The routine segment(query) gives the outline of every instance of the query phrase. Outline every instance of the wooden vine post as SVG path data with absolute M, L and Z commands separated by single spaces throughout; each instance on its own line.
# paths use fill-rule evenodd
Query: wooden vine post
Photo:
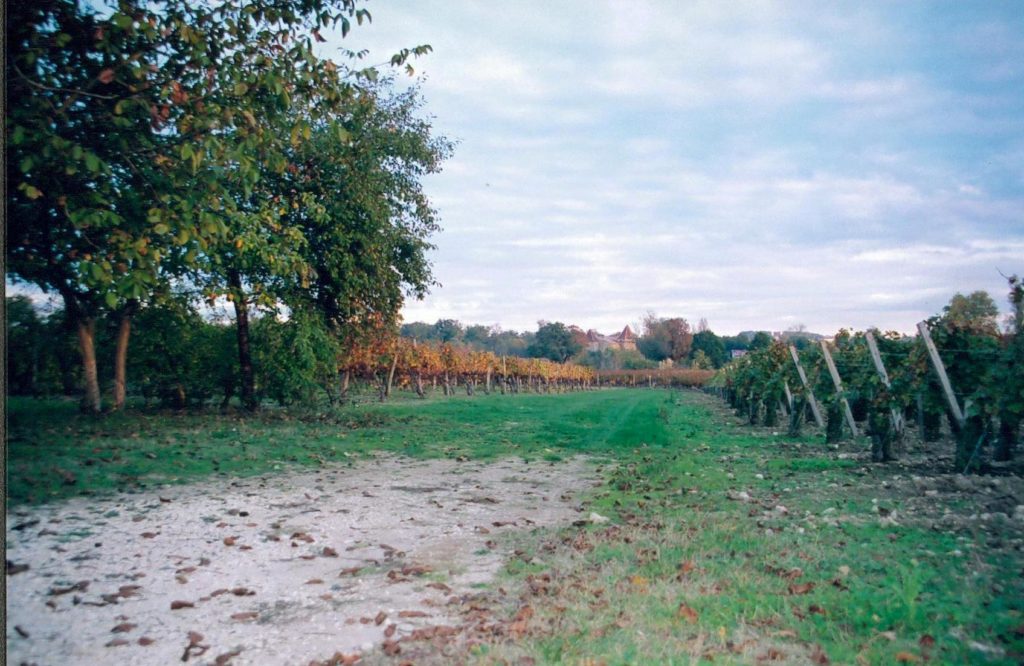
M 853 437 L 857 437 L 858 433 L 852 411 L 843 391 L 840 377 L 825 341 L 821 339 L 820 343 L 823 354 L 837 393 L 840 397 L 844 410 L 845 416 Z
M 952 413 L 958 424 L 962 427 L 965 422 L 965 418 L 953 391 L 952 387 L 937 349 L 932 341 L 928 327 L 924 321 L 918 323 L 917 328 L 923 340 L 939 379 Z
M 802 384 L 808 396 L 808 401 L 816 423 L 818 427 L 824 427 L 824 421 L 816 399 L 808 381 L 805 372 L 800 363 L 798 353 L 794 345 L 790 345 L 789 349 Z
M 784 381 L 783 386 L 788 407 L 789 412 L 792 413 L 794 406 L 794 399 L 791 391 L 788 385 L 788 382 Z
M 876 369 L 884 385 L 887 389 L 891 389 L 891 383 L 883 362 L 875 339 L 873 333 L 869 330 L 865 335 L 868 347 Z M 903 430 L 903 418 L 899 411 L 894 408 L 890 408 L 890 413 L 894 431 L 899 435 Z

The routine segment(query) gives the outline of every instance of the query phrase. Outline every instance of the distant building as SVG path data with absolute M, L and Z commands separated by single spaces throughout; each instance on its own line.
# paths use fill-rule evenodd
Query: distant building
M 637 339 L 636 335 L 632 331 L 628 324 L 621 332 L 610 335 L 603 335 L 592 329 L 586 332 L 586 350 L 597 352 L 607 349 L 635 350 Z
M 744 356 L 747 354 L 747 350 L 741 349 L 732 349 L 731 352 L 731 358 L 736 359 Z

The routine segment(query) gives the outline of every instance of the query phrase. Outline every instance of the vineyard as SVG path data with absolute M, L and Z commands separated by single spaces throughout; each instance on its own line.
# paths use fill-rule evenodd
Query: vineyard
M 1007 462 L 1013 458 L 1024 416 L 1024 347 L 1021 281 L 1010 277 L 1010 299 L 1016 310 L 1011 331 L 1001 335 L 992 316 L 974 316 L 955 299 L 943 314 L 918 324 L 918 336 L 910 337 L 891 332 L 841 330 L 830 345 L 823 341 L 800 352 L 793 346 L 777 341 L 730 364 L 706 389 L 721 396 L 751 424 L 777 428 L 783 415 L 788 419 L 788 434 L 797 437 L 806 421 L 824 428 L 827 443 L 863 433 L 871 439 L 872 458 L 879 462 L 895 460 L 906 453 L 913 429 L 919 442 L 934 442 L 942 438 L 944 420 L 955 443 L 953 464 L 957 472 L 979 471 L 990 462 Z

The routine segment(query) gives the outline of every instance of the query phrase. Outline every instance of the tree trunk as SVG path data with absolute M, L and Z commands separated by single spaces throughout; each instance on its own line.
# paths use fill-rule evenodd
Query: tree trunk
M 95 320 L 90 317 L 80 318 L 77 324 L 77 333 L 83 368 L 84 393 L 81 404 L 82 411 L 95 414 L 100 414 L 102 408 L 95 351 Z
M 888 462 L 896 459 L 894 448 L 896 434 L 891 421 L 891 416 L 886 410 L 878 409 L 870 409 L 868 416 L 868 428 L 872 443 L 872 459 L 876 462 Z
M 115 353 L 113 400 L 112 410 L 116 411 L 124 408 L 126 397 L 126 367 L 128 346 L 131 330 L 132 318 L 137 310 L 138 302 L 132 298 L 120 313 L 118 332 Z
M 422 377 L 421 373 L 417 372 L 415 376 L 415 389 L 417 394 L 420 399 L 425 399 L 425 394 L 424 390 Z
M 1021 419 L 1019 415 L 1010 413 L 1009 410 L 1004 410 L 999 419 L 999 436 L 994 458 L 998 461 L 1005 462 L 1013 459 L 1021 423 Z
M 976 472 L 980 470 L 981 464 L 981 449 L 984 445 L 988 434 L 984 417 L 980 415 L 973 415 L 966 418 L 963 426 L 958 428 L 956 433 L 955 472 L 960 473 Z
M 837 400 L 833 400 L 828 406 L 826 416 L 826 443 L 834 443 L 838 442 L 842 439 L 843 423 L 844 416 L 841 403 Z
M 351 371 L 347 369 L 341 372 L 342 376 L 339 392 L 339 402 L 344 405 L 348 400 L 348 395 L 351 373 Z
M 254 412 L 259 408 L 255 392 L 255 381 L 250 342 L 250 328 L 248 306 L 242 292 L 240 274 L 236 271 L 232 271 L 229 276 L 229 284 L 233 292 L 233 302 L 236 318 L 236 329 L 238 348 L 241 386 L 241 398 L 243 406 L 247 411 Z
M 789 415 L 789 426 L 787 434 L 790 437 L 796 438 L 801 436 L 802 427 L 805 419 L 805 414 L 807 403 L 805 397 L 799 395 L 794 397 L 793 407 Z
M 764 400 L 764 404 L 765 409 L 762 425 L 769 427 L 774 427 L 778 425 L 778 402 L 774 397 L 770 397 Z

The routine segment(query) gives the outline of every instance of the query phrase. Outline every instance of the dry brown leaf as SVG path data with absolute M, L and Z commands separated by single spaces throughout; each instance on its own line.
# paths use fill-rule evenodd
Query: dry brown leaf
M 148 531 L 146 532 L 141 533 L 142 538 L 151 539 L 156 537 L 160 533 L 151 532 Z
M 339 557 L 338 552 L 334 549 L 330 547 L 324 547 L 322 553 L 323 557 Z
M 314 579 L 310 579 L 305 582 L 306 585 L 310 585 L 323 584 L 324 580 L 317 578 L 312 578 Z
M 398 655 L 401 651 L 398 641 L 389 640 L 385 640 L 382 645 L 382 649 L 383 653 L 387 656 L 393 656 Z
M 115 626 L 111 631 L 114 633 L 124 633 L 129 632 L 138 625 L 131 623 L 125 622 Z
M 896 662 L 903 663 L 917 663 L 921 661 L 921 658 L 915 654 L 904 651 L 899 651 L 894 657 Z
M 807 594 L 813 590 L 816 585 L 812 582 L 798 584 L 794 583 L 790 584 L 787 589 L 790 595 L 802 595 Z
M 252 596 L 256 594 L 256 592 L 248 588 L 242 587 L 236 587 L 231 590 L 231 593 L 236 596 Z
M 254 611 L 249 611 L 247 612 L 241 612 L 233 614 L 230 616 L 232 620 L 239 621 L 247 621 L 256 619 L 259 617 L 259 613 Z
M 130 644 L 130 641 L 122 638 L 118 638 L 110 641 L 104 646 L 109 647 L 113 647 L 126 646 Z
M 145 636 L 138 638 L 137 643 L 141 646 L 147 646 L 151 645 L 156 642 L 155 639 Z
M 379 626 L 387 619 L 387 615 L 384 611 L 380 611 L 374 618 L 374 624 Z
M 397 625 L 393 623 L 387 626 L 384 631 L 384 635 L 386 638 L 390 638 L 394 635 L 397 630 Z
M 195 604 L 193 602 L 181 600 L 176 600 L 171 602 L 170 606 L 171 610 L 176 610 L 188 608 L 194 608 Z
M 411 618 L 428 617 L 428 614 L 425 612 L 417 610 L 403 610 L 398 613 L 398 617 L 403 618 Z
M 219 655 L 215 658 L 214 662 L 215 666 L 226 666 L 233 658 L 237 656 L 241 653 L 241 649 L 237 649 L 230 652 Z
M 698 613 L 691 607 L 684 603 L 680 603 L 676 613 L 679 618 L 685 619 L 688 623 L 693 624 L 697 623 L 699 619 Z
M 119 587 L 117 595 L 121 597 L 126 598 L 136 596 L 141 588 L 141 586 L 137 585 L 127 585 Z

